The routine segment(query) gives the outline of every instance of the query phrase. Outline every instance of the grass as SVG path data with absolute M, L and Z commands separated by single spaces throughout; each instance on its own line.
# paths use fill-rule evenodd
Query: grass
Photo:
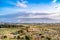
M 60 40 L 60 25 L 56 24 L 38 24 L 40 25 L 34 24 L 28 24 L 30 25 L 26 24 L 26 26 L 24 23 L 25 27 L 21 27 L 17 28 L 18 27 L 14 28 L 16 27 L 12 28 L 0 28 L 0 35 L 4 35 L 3 36 L 7 34 L 14 33 L 16 33 L 20 35 L 18 35 L 14 38 L 10 38 L 8 37 L 0 40 L 16 40 L 21 39 L 22 40 L 26 40 L 25 36 L 28 36 L 26 37 L 30 39 L 28 40 L 36 40 L 34 39 L 39 40 L 37 39 L 42 40 Z M 21 37 L 17 39 L 17 36 Z M 27 26 L 28 26 L 28 27 L 27 28 Z M 28 30 L 28 31 L 27 32 L 27 30 Z M 17 32 L 18 32 L 19 33 L 17 33 Z
M 2 35 L 7 34 L 18 31 L 19 30 L 21 29 L 19 28 L 0 28 L 0 34 Z

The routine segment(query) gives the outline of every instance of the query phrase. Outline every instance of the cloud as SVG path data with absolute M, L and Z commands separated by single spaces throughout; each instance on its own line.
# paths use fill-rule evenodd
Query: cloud
M 27 1 L 25 1 L 19 2 L 18 0 L 16 5 L 17 7 L 26 8 L 27 7 L 27 3 L 26 5 Z
M 41 13 L 26 13 L 27 15 L 15 17 L 18 18 L 43 18 L 47 16 L 49 14 Z
M 47 18 L 19 18 L 21 19 L 17 20 L 18 22 L 23 23 L 59 23 L 60 21 L 55 20 Z
M 53 0 L 53 3 L 56 3 L 57 0 Z
M 60 20 L 60 12 L 56 13 L 55 13 L 49 16 L 48 18 L 56 20 Z
M 60 4 L 58 4 L 57 3 L 56 10 L 60 11 Z
M 58 13 L 42 13 L 44 14 L 40 13 L 31 13 L 27 15 L 29 16 L 24 15 L 26 16 L 21 16 L 15 17 L 19 19 L 22 18 L 47 18 L 55 20 L 60 20 L 60 12 L 56 12 Z M 39 15 L 38 16 L 38 14 L 39 14 Z
M 53 7 L 55 10 L 55 12 L 60 12 L 60 3 L 56 2 L 59 0 L 53 0 L 53 4 L 52 2 Z M 52 10 L 52 9 L 51 8 L 51 10 Z

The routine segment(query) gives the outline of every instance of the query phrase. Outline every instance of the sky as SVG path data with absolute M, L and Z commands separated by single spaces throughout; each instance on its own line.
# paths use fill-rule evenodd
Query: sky
M 19 23 L 60 23 L 60 0 L 0 0 L 0 22 L 6 22 Z

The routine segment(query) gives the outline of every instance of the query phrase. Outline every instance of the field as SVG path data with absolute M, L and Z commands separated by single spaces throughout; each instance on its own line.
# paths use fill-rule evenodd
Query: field
M 8 24 L 0 24 L 0 40 L 60 40 L 60 24 L 45 24 L 41 23 L 43 24 L 12 24 L 14 25 Z

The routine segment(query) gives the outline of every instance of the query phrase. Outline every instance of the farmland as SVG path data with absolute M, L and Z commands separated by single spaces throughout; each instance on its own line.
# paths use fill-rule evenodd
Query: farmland
M 44 23 L 46 24 L 42 23 L 40 24 L 0 24 L 0 40 L 60 40 L 60 24 L 48 24 Z

